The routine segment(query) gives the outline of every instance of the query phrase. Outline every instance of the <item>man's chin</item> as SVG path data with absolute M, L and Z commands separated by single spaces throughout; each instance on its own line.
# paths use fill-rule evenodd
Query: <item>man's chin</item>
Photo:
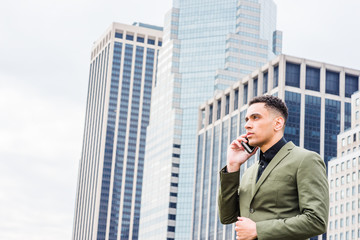
M 258 145 L 258 142 L 254 139 L 249 139 L 249 142 L 248 142 L 250 146 L 255 147 L 259 146 Z

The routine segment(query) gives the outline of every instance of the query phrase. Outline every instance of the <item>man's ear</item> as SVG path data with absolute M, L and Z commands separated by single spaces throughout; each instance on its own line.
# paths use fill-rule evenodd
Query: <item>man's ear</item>
M 279 116 L 274 119 L 275 120 L 275 124 L 274 129 L 276 131 L 282 131 L 284 127 L 285 121 L 283 117 L 281 116 Z

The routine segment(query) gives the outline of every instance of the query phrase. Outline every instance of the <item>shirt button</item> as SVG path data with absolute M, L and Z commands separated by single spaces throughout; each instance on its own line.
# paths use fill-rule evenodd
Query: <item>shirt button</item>
M 249 211 L 250 213 L 254 213 L 256 211 L 252 208 L 250 208 Z

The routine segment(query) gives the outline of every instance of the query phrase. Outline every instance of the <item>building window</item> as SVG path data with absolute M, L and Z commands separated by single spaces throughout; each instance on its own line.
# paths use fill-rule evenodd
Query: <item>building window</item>
M 128 40 L 133 41 L 134 37 L 135 36 L 127 34 L 126 36 L 126 40 Z
M 247 104 L 248 94 L 248 84 L 246 84 L 242 87 L 244 87 L 243 99 L 243 103 L 244 105 Z
M 168 226 L 168 232 L 175 232 L 175 227 L 173 226 Z
M 324 160 L 326 164 L 331 158 L 332 158 L 337 156 L 337 136 L 340 132 L 341 116 L 341 106 L 340 101 L 328 99 L 325 99 L 325 144 L 324 142 L 325 148 Z
M 212 122 L 213 109 L 213 105 L 210 105 L 209 108 L 209 118 L 208 121 L 210 125 Z
M 145 43 L 144 42 L 144 37 L 142 37 L 138 36 L 137 38 L 137 42 Z
M 341 165 L 341 170 L 342 172 L 345 168 L 345 162 L 342 162 Z
M 308 66 L 306 66 L 306 89 L 317 91 L 320 91 L 320 70 L 319 68 L 315 68 Z
M 148 39 L 147 43 L 153 45 L 155 45 L 155 40 L 153 39 Z
M 287 62 L 286 65 L 286 77 L 285 81 L 287 86 L 291 86 L 299 88 L 300 86 L 300 64 L 296 64 Z
M 220 119 L 221 115 L 221 100 L 218 100 L 217 103 L 217 120 Z
M 273 88 L 274 88 L 278 87 L 278 83 L 279 73 L 278 75 L 279 71 L 278 72 L 279 68 L 278 66 L 275 66 L 273 70 Z
M 304 147 L 309 150 L 314 151 L 320 154 L 320 148 L 321 118 L 321 112 L 314 109 L 321 109 L 321 98 L 319 97 L 309 95 L 305 95 L 305 122 L 304 135 L 305 133 L 304 140 Z
M 360 102 L 360 98 L 356 98 L 356 106 L 359 106 Z
M 202 109 L 201 112 L 202 117 L 200 118 L 202 119 L 201 124 L 201 128 L 204 128 L 205 124 L 205 109 Z
M 239 94 L 239 89 L 235 89 L 234 94 L 234 110 L 238 109 Z
M 258 78 L 255 78 L 253 81 L 253 97 L 256 97 L 257 96 L 258 84 Z
M 226 95 L 226 99 L 225 110 L 225 115 L 229 114 L 230 100 L 230 96 L 228 95 Z
M 123 33 L 120 33 L 116 32 L 115 34 L 115 38 L 119 38 L 122 39 L 123 37 Z
M 337 95 L 339 95 L 339 74 L 340 73 L 328 70 L 326 72 L 326 93 Z
M 345 97 L 351 97 L 351 96 L 354 92 L 358 91 L 358 81 L 359 77 L 357 76 L 352 75 L 348 74 L 345 74 Z
M 285 130 L 285 137 L 288 141 L 292 141 L 295 145 L 299 146 L 300 126 L 300 118 L 301 98 L 301 94 L 293 92 L 285 91 L 285 102 L 288 108 L 289 112 L 289 116 Z
M 345 146 L 346 145 L 345 138 L 342 138 L 342 146 Z
M 345 115 L 344 128 L 345 130 L 351 128 L 351 103 L 345 103 Z
M 263 94 L 267 92 L 268 90 L 268 72 L 264 72 L 266 73 L 263 73 Z

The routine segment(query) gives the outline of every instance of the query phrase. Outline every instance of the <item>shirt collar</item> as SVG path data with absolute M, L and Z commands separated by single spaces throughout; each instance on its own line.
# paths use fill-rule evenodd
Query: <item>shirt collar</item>
M 260 161 L 265 161 L 263 162 L 269 163 L 273 158 L 279 151 L 287 142 L 283 136 L 279 141 L 270 148 L 264 153 L 261 150 L 260 153 Z

